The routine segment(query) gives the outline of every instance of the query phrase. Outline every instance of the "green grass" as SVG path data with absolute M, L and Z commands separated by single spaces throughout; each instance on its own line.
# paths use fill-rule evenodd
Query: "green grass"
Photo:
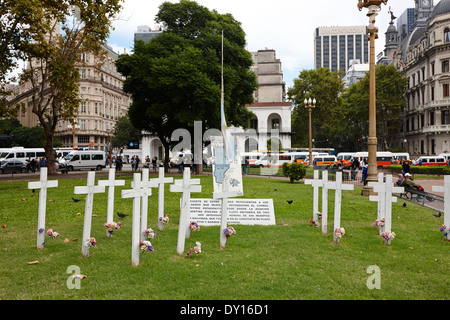
M 86 179 L 60 179 L 58 188 L 48 190 L 46 228 L 52 228 L 62 235 L 57 239 L 46 236 L 45 250 L 36 250 L 36 235 L 38 196 L 27 189 L 27 182 L 1 182 L 0 187 L 0 220 L 7 228 L 0 228 L 0 299 L 16 300 L 21 299 L 91 299 L 206 300 L 329 299 L 448 299 L 449 244 L 438 230 L 444 219 L 433 217 L 432 210 L 410 203 L 403 207 L 403 200 L 393 204 L 393 218 L 392 229 L 397 235 L 390 246 L 386 245 L 372 224 L 376 217 L 376 204 L 361 196 L 360 188 L 343 192 L 341 226 L 346 228 L 346 235 L 339 244 L 333 242 L 332 233 L 322 234 L 320 229 L 311 227 L 308 221 L 312 216 L 312 188 L 300 182 L 292 184 L 282 179 L 244 177 L 244 193 L 246 198 L 273 198 L 276 217 L 276 226 L 235 226 L 237 233 L 230 238 L 225 249 L 219 249 L 219 227 L 203 227 L 186 240 L 186 251 L 198 241 L 202 242 L 202 254 L 188 258 L 176 255 L 180 194 L 171 193 L 166 185 L 166 212 L 170 217 L 170 221 L 161 232 L 157 230 L 157 191 L 149 200 L 149 226 L 157 232 L 157 236 L 152 242 L 156 251 L 142 255 L 141 266 L 131 267 L 131 215 L 122 220 L 124 226 L 111 238 L 106 238 L 105 231 L 107 193 L 94 195 L 92 234 L 98 241 L 97 247 L 91 248 L 89 257 L 81 257 L 81 241 L 64 243 L 64 239 L 81 239 L 82 235 L 85 202 L 72 203 L 74 186 L 86 185 Z M 381 289 L 368 290 L 366 283 L 369 276 L 366 269 L 372 265 L 380 266 L 381 273 Z M 88 277 L 81 280 L 81 289 L 67 289 L 67 279 L 74 273 L 67 273 L 68 266 L 76 266 Z M 121 187 L 116 187 L 115 211 L 132 213 L 132 200 L 120 198 Z M 193 198 L 210 198 L 212 190 L 212 177 L 202 176 L 202 194 L 192 194 Z M 329 191 L 329 227 L 333 226 L 334 192 Z M 131 177 L 126 177 L 126 189 L 130 188 Z M 26 262 L 38 260 L 40 264 L 30 265 Z M 291 206 L 285 200 L 294 200 Z

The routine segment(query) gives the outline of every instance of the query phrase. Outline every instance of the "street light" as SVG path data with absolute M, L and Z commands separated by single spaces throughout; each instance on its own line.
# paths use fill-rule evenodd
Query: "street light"
M 80 127 L 77 122 L 74 122 L 74 123 L 73 127 L 71 123 L 68 124 L 67 128 L 70 130 L 72 130 L 72 135 L 73 149 L 75 149 L 75 136 L 76 130 L 79 130 L 80 128 Z
M 376 124 L 376 92 L 375 63 L 375 41 L 378 37 L 378 29 L 375 25 L 375 19 L 381 9 L 381 3 L 387 4 L 387 0 L 358 0 L 358 8 L 360 11 L 364 8 L 368 8 L 367 16 L 369 17 L 369 24 L 368 29 L 370 45 L 369 81 L 369 124 L 368 147 L 368 171 L 367 182 L 375 182 L 378 180 L 377 175 L 377 147 Z M 363 187 L 362 195 L 369 196 L 372 192 L 372 188 L 368 187 L 368 183 Z
M 308 101 L 305 97 L 304 104 L 305 104 L 305 108 L 308 108 L 309 112 L 309 163 L 308 167 L 311 168 L 313 167 L 312 160 L 312 124 L 311 117 L 312 109 L 315 108 L 316 100 L 317 99 L 313 99 L 313 101 L 310 97 Z

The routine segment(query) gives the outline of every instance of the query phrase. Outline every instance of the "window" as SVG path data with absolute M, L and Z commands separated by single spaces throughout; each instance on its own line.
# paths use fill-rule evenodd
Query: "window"
M 89 143 L 89 136 L 84 136 L 80 135 L 79 137 L 78 135 L 78 143 Z
M 92 160 L 103 160 L 103 155 L 101 154 L 93 154 L 92 156 Z
M 449 72 L 449 60 L 443 60 L 442 63 L 442 72 Z
M 431 75 L 434 75 L 435 73 L 435 64 L 433 61 L 431 64 Z
M 90 160 L 90 154 L 82 154 L 81 156 L 81 160 L 84 161 Z
M 450 111 L 448 110 L 446 110 L 441 112 L 441 124 L 450 124 Z
M 443 84 L 443 97 L 449 97 L 450 93 L 449 90 L 449 84 Z
M 80 111 L 81 112 L 79 113 L 86 114 L 86 103 L 84 100 L 83 102 L 81 102 Z
M 272 129 L 279 129 L 280 127 L 280 119 L 276 118 L 274 119 L 272 119 Z
M 434 125 L 435 123 L 435 116 L 434 112 L 430 112 L 429 119 L 429 123 L 430 125 Z
M 434 87 L 431 87 L 431 101 L 434 101 Z
M 444 31 L 444 42 L 450 42 L 450 32 L 449 28 L 445 28 Z

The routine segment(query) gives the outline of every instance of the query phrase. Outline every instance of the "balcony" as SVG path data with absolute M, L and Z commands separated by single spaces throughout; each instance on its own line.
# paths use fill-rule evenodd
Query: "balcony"
M 423 127 L 422 130 L 423 133 L 450 133 L 450 124 L 445 124 L 443 125 L 434 125 Z

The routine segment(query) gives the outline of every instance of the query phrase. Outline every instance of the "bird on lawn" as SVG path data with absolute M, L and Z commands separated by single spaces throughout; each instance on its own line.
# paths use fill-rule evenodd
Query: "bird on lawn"
M 437 214 L 433 214 L 434 216 L 438 218 L 441 217 L 442 213 L 440 212 Z
M 72 197 L 72 200 L 75 202 L 79 202 L 80 200 Z
M 293 200 L 286 200 L 288 204 L 292 204 Z
M 403 207 L 406 207 L 408 205 L 405 203 L 403 203 Z
M 124 213 L 117 212 L 117 215 L 121 218 L 123 219 L 124 217 L 128 216 L 128 214 L 124 214 Z

